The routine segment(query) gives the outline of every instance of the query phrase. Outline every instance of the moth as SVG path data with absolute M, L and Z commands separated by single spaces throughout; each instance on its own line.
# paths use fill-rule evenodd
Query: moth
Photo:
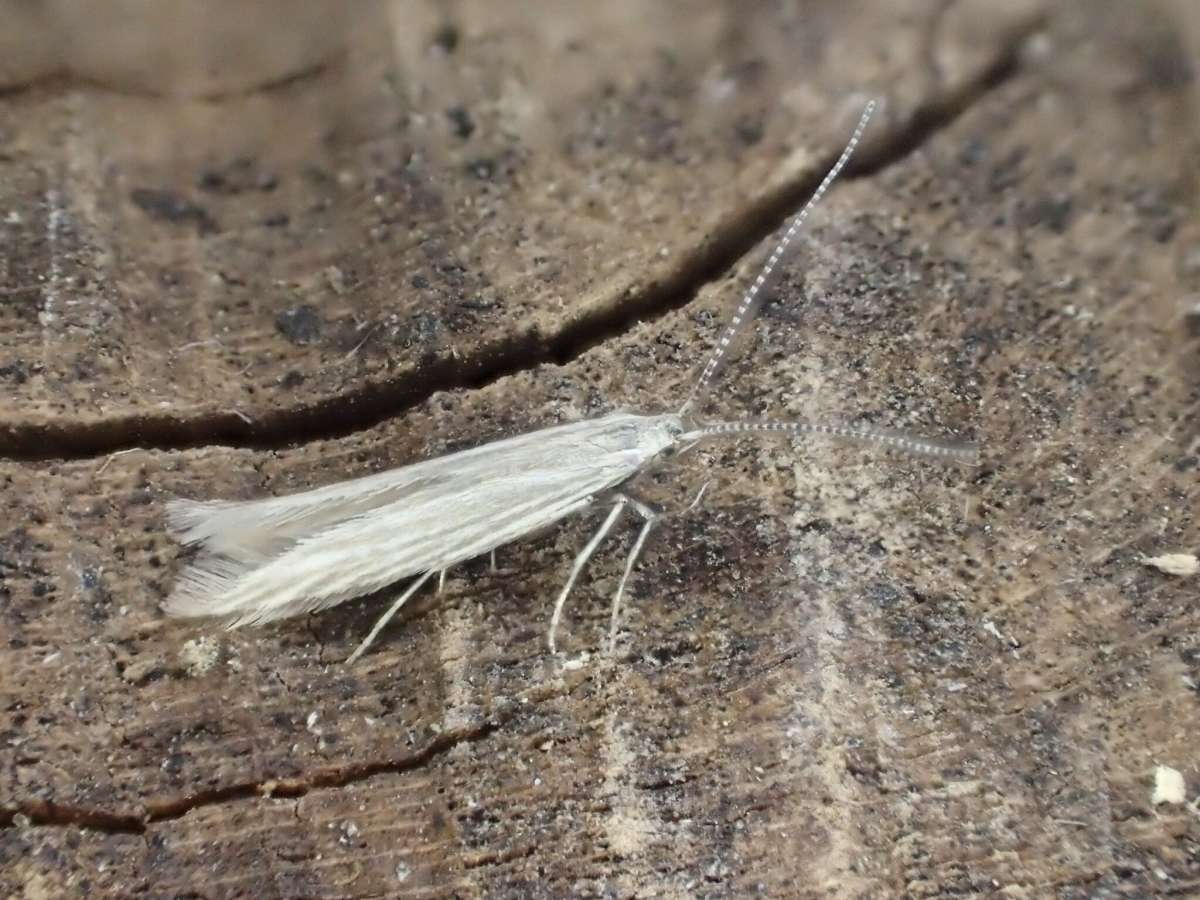
M 749 325 L 761 303 L 763 287 L 801 226 L 852 156 L 876 105 L 868 103 L 845 149 L 806 204 L 793 217 L 758 276 L 748 288 L 707 361 L 688 399 L 677 412 L 645 415 L 617 412 L 588 420 L 549 427 L 365 477 L 289 495 L 242 502 L 174 500 L 167 507 L 169 528 L 182 544 L 198 548 L 197 556 L 181 575 L 163 609 L 173 617 L 222 617 L 230 627 L 263 623 L 329 608 L 409 578 L 410 582 L 346 662 L 356 661 L 393 616 L 434 575 L 601 504 L 609 509 L 599 528 L 577 556 L 553 609 L 546 641 L 551 652 L 556 651 L 556 632 L 567 599 L 587 562 L 627 508 L 643 519 L 612 601 L 608 645 L 615 647 L 621 601 L 637 558 L 662 514 L 630 492 L 630 482 L 658 462 L 711 438 L 769 432 L 794 436 L 822 435 L 970 464 L 976 463 L 976 448 L 966 443 L 923 438 L 869 426 L 787 421 L 702 422 L 696 415 L 735 338 Z

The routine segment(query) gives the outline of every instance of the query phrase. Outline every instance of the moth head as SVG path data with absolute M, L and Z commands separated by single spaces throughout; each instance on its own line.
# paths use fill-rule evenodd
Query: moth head
M 641 430 L 639 437 L 640 449 L 649 456 L 659 456 L 670 457 L 678 451 L 680 438 L 686 431 L 682 418 L 677 415 L 669 414 L 653 417 L 645 428 Z

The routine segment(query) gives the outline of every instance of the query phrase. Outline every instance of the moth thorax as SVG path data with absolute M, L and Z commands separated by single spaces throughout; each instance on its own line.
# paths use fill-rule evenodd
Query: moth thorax
M 664 414 L 656 416 L 647 416 L 642 419 L 637 436 L 637 449 L 648 458 L 653 457 L 674 446 L 685 430 L 680 416 L 675 414 Z

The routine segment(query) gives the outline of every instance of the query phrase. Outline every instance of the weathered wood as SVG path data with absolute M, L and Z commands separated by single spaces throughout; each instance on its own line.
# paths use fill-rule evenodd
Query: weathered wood
M 698 2 L 677 7 L 628 1 L 601 12 L 465 3 L 447 21 L 413 3 L 380 8 L 395 40 L 273 89 L 193 103 L 56 81 L 7 96 L 0 111 L 2 266 L 6 526 L 0 532 L 0 887 L 16 895 L 286 896 L 872 896 L 1188 894 L 1200 881 L 1194 811 L 1150 802 L 1154 766 L 1173 765 L 1196 793 L 1197 584 L 1140 565 L 1142 555 L 1199 550 L 1200 365 L 1182 315 L 1197 290 L 1194 85 L 1186 51 L 1200 24 L 1186 5 L 1082 4 L 1038 19 L 1035 5 L 984 21 L 984 5 L 830 3 L 791 9 Z M 163 620 L 157 608 L 182 560 L 162 529 L 168 495 L 246 497 L 316 485 L 610 407 L 676 408 L 768 233 L 835 152 L 868 89 L 890 100 L 858 172 L 821 209 L 715 405 L 721 412 L 853 418 L 927 431 L 966 430 L 986 442 L 988 462 L 978 473 L 821 446 L 746 443 L 712 447 L 647 486 L 664 501 L 716 479 L 701 509 L 664 527 L 636 575 L 619 660 L 579 657 L 600 644 L 628 533 L 599 554 L 567 615 L 563 660 L 543 651 L 548 605 L 591 521 L 578 521 L 502 552 L 497 574 L 485 562 L 450 573 L 446 594 L 404 615 L 356 667 L 340 666 L 382 606 L 379 597 L 275 628 L 232 632 Z
M 988 45 L 942 90 L 926 90 L 920 64 L 927 16 L 872 17 L 872 33 L 848 27 L 852 10 L 744 16 L 733 7 L 699 2 L 678 8 L 634 3 L 602 13 L 527 8 L 518 18 L 489 4 L 463 9 L 449 53 L 436 16 L 405 2 L 361 28 L 397 32 L 396 46 L 356 45 L 339 64 L 265 92 L 193 101 L 115 92 L 37 89 L 11 97 L 4 111 L 11 171 L 0 203 L 20 216 L 9 226 L 3 352 L 11 367 L 0 448 L 17 457 L 79 456 L 148 442 L 163 447 L 233 441 L 271 446 L 362 429 L 441 388 L 470 386 L 501 372 L 571 355 L 583 344 L 688 295 L 689 285 L 729 263 L 803 194 L 860 109 L 865 94 L 847 94 L 846 86 L 898 81 L 890 130 L 901 133 L 914 116 L 935 116 L 1003 58 L 1003 49 Z

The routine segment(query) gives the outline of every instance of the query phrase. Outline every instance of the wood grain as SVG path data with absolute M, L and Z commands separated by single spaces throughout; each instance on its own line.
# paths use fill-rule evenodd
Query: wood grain
M 1197 583 L 1141 566 L 1141 557 L 1199 549 L 1200 363 L 1183 316 L 1197 290 L 1193 44 L 1199 22 L 1186 4 L 1015 5 L 1001 16 L 979 3 L 665 6 L 628 0 L 603 11 L 385 4 L 340 64 L 278 87 L 203 101 L 131 93 L 67 77 L 10 93 L 0 101 L 0 285 L 4 523 L 0 535 L 0 887 L 17 896 L 375 897 L 380 896 L 1187 896 L 1200 886 L 1195 809 L 1150 803 L 1155 765 L 1176 767 L 1196 795 Z M 714 403 L 714 413 L 842 418 L 981 439 L 986 465 L 975 471 L 813 444 L 739 442 L 712 447 L 647 480 L 646 492 L 671 505 L 713 478 L 701 509 L 668 522 L 638 566 L 617 659 L 597 656 L 631 531 L 609 541 L 568 610 L 559 659 L 543 651 L 550 602 L 593 521 L 579 520 L 449 574 L 446 591 L 402 615 L 356 667 L 341 665 L 383 605 L 381 596 L 278 627 L 231 632 L 163 619 L 157 609 L 183 559 L 162 528 L 167 496 L 248 497 L 300 489 L 611 408 L 675 409 L 789 204 L 821 174 L 870 91 L 889 102 L 857 170 L 820 209 Z

